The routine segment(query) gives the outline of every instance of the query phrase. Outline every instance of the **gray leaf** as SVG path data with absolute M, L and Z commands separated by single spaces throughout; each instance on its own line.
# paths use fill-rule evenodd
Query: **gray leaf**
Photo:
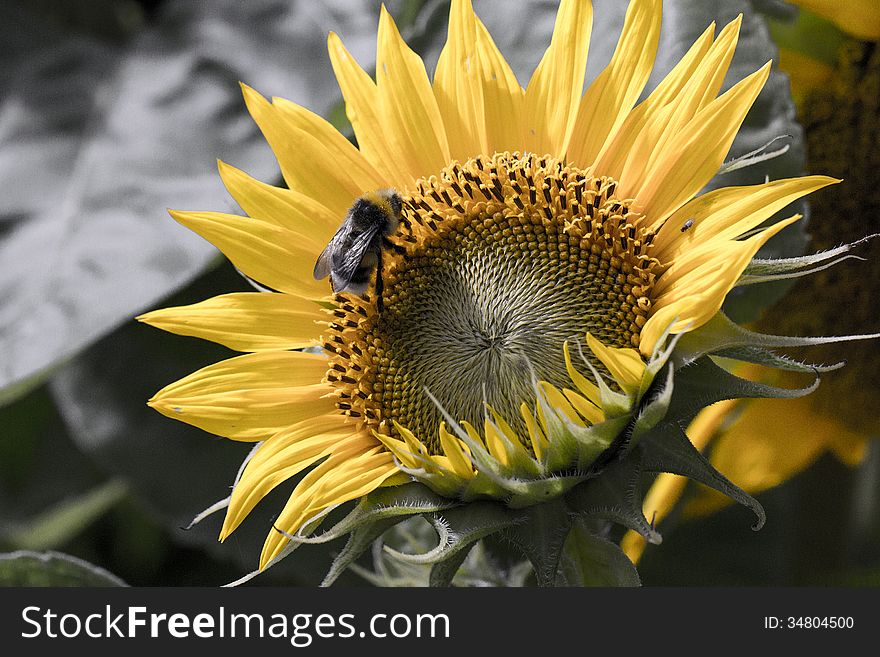
M 338 90 L 324 46 L 328 29 L 338 30 L 359 61 L 373 61 L 378 0 L 336 0 L 321 3 L 266 0 L 245 3 L 229 0 L 202 3 L 168 0 L 156 20 L 123 45 L 112 45 L 84 35 L 64 33 L 11 2 L 0 5 L 0 31 L 4 40 L 4 67 L 0 80 L 0 184 L 5 191 L 0 204 L 0 378 L 1 402 L 37 383 L 43 373 L 189 281 L 217 255 L 214 248 L 166 216 L 165 207 L 234 211 L 215 170 L 218 157 L 263 178 L 275 177 L 278 168 L 243 103 L 238 83 L 243 80 L 266 95 L 283 95 L 322 113 L 336 101 Z
M 18 551 L 10 553 L 0 554 L 0 586 L 61 587 L 111 587 L 126 586 L 125 582 L 102 568 L 72 556 L 57 552 L 42 552 Z

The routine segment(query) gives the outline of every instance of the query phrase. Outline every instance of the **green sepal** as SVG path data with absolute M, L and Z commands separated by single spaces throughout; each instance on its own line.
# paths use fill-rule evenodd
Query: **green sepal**
M 763 525 L 767 517 L 761 504 L 747 493 L 724 477 L 690 441 L 681 427 L 674 423 L 668 423 L 657 428 L 644 438 L 642 442 L 641 460 L 644 471 L 658 473 L 665 472 L 684 476 L 703 484 L 723 494 L 732 500 L 751 509 L 755 513 L 757 520 L 753 528 L 757 532 Z
M 472 543 L 445 560 L 432 564 L 429 576 L 429 586 L 439 588 L 452 586 L 452 582 L 457 572 L 467 557 L 470 551 L 476 544 Z
M 458 505 L 457 501 L 439 496 L 426 486 L 418 482 L 409 482 L 402 485 L 377 489 L 365 496 L 348 514 L 327 530 L 316 536 L 300 535 L 288 535 L 293 543 L 325 543 L 336 539 L 362 526 L 397 517 L 404 519 L 408 516 L 439 511 Z
M 716 355 L 722 357 L 761 365 L 779 370 L 807 373 L 823 373 L 837 370 L 844 366 L 846 362 L 841 362 L 828 365 L 823 365 L 801 362 L 759 347 L 738 347 L 720 351 Z
M 797 257 L 774 259 L 753 259 L 736 282 L 736 286 L 742 286 L 801 277 L 829 268 L 845 260 L 852 259 L 862 259 L 857 256 L 844 254 L 880 235 L 876 233 L 853 242 L 825 251 Z
M 564 498 L 570 510 L 582 518 L 610 520 L 637 532 L 651 544 L 661 544 L 662 538 L 643 515 L 642 504 L 641 479 L 643 474 L 641 447 L 637 447 L 627 458 L 614 462 L 604 469 L 601 475 L 584 483 L 570 491 Z
M 805 337 L 780 336 L 764 334 L 748 330 L 731 321 L 723 312 L 719 312 L 707 323 L 695 330 L 684 334 L 678 342 L 675 357 L 676 367 L 682 367 L 708 354 L 714 354 L 736 348 L 760 348 L 801 347 L 880 337 L 880 334 L 872 334 L 845 336 Z
M 374 540 L 396 524 L 412 516 L 437 512 L 455 506 L 457 502 L 438 496 L 426 486 L 417 482 L 410 482 L 399 486 L 380 488 L 367 495 L 357 504 L 355 508 L 328 530 L 317 536 L 290 536 L 292 543 L 325 543 L 349 533 L 349 538 L 344 548 L 334 560 L 321 585 L 330 586 L 346 568 L 368 549 Z
M 521 513 L 522 521 L 504 532 L 503 536 L 519 550 L 532 564 L 538 586 L 553 586 L 555 583 L 562 551 L 572 523 L 571 513 L 561 498 L 557 499 L 542 504 L 523 509 Z
M 593 533 L 579 524 L 575 525 L 569 533 L 565 543 L 556 584 L 560 586 L 635 587 L 642 585 L 636 568 L 619 546 Z
M 686 426 L 703 408 L 720 401 L 738 398 L 795 398 L 804 396 L 814 391 L 819 385 L 818 375 L 812 384 L 804 388 L 792 389 L 776 387 L 735 376 L 715 363 L 710 357 L 704 357 L 677 372 L 676 387 L 670 404 L 668 417 L 673 418 L 682 426 Z
M 487 536 L 520 523 L 524 520 L 522 512 L 514 511 L 497 502 L 477 501 L 469 504 L 449 509 L 433 516 L 430 520 L 438 531 L 438 545 L 422 554 L 404 554 L 385 545 L 385 552 L 402 561 L 413 563 L 432 564 L 447 560 Z
M 365 525 L 361 525 L 350 531 L 348 540 L 342 551 L 334 559 L 321 585 L 323 587 L 330 587 L 349 565 L 357 559 L 386 531 L 407 518 L 403 514 L 375 520 Z
M 643 435 L 663 420 L 667 414 L 673 397 L 674 387 L 674 368 L 669 365 L 665 382 L 657 388 L 657 391 L 650 396 L 640 409 L 629 435 L 627 449 L 631 449 L 639 443 Z

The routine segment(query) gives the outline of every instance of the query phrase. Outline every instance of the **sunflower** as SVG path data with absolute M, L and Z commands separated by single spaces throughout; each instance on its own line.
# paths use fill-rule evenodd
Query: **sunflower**
M 331 32 L 328 50 L 357 142 L 357 148 L 323 119 L 297 104 L 243 87 L 245 103 L 278 159 L 287 188 L 271 187 L 222 162 L 219 175 L 248 217 L 212 212 L 171 212 L 174 219 L 216 245 L 242 273 L 271 291 L 223 295 L 194 305 L 153 311 L 138 319 L 165 330 L 215 341 L 245 354 L 207 367 L 159 391 L 148 403 L 160 413 L 230 439 L 257 443 L 233 488 L 220 538 L 226 538 L 272 488 L 305 471 L 264 543 L 261 569 L 281 556 L 292 536 L 313 527 L 331 508 L 416 478 L 444 499 L 457 503 L 495 499 L 515 509 L 561 495 L 600 472 L 620 447 L 658 422 L 668 408 L 657 374 L 668 364 L 676 339 L 710 324 L 760 246 L 800 216 L 762 225 L 791 202 L 836 180 L 820 175 L 700 192 L 723 163 L 738 129 L 769 75 L 771 62 L 718 95 L 737 43 L 740 18 L 719 31 L 711 24 L 662 82 L 639 104 L 653 64 L 660 34 L 661 0 L 632 0 L 610 64 L 583 92 L 593 8 L 587 0 L 562 0 L 550 45 L 524 90 L 467 0 L 452 0 L 448 37 L 432 80 L 383 7 L 379 23 L 375 81 Z M 333 291 L 312 275 L 315 261 L 357 198 L 389 188 L 402 198 L 398 229 L 387 241 L 380 267 L 362 295 Z

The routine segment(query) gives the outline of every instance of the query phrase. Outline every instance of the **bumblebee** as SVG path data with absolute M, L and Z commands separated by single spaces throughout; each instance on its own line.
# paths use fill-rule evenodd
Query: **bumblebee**
M 403 202 L 399 194 L 391 189 L 368 192 L 356 200 L 348 211 L 340 227 L 318 257 L 313 272 L 316 281 L 330 276 L 332 290 L 337 293 L 349 291 L 360 296 L 366 291 L 372 271 L 377 269 L 375 291 L 378 307 L 381 312 L 383 286 L 381 277 L 383 248 L 391 246 L 389 237 L 395 233 L 400 221 Z

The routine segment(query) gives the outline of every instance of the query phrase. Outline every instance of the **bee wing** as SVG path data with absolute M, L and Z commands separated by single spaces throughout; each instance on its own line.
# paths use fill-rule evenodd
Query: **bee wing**
M 327 245 L 322 251 L 318 257 L 313 270 L 313 275 L 316 280 L 320 280 L 327 277 L 330 273 L 332 268 L 332 264 L 331 260 L 334 253 L 340 249 L 345 247 L 345 243 L 348 239 L 351 232 L 351 225 L 349 221 L 345 221 L 336 232 Z
M 352 240 L 337 257 L 333 259 L 331 271 L 334 288 L 337 292 L 341 292 L 348 288 L 357 270 L 361 265 L 364 258 L 369 251 L 372 243 L 377 234 L 381 231 L 381 225 L 375 225 L 366 229 Z

